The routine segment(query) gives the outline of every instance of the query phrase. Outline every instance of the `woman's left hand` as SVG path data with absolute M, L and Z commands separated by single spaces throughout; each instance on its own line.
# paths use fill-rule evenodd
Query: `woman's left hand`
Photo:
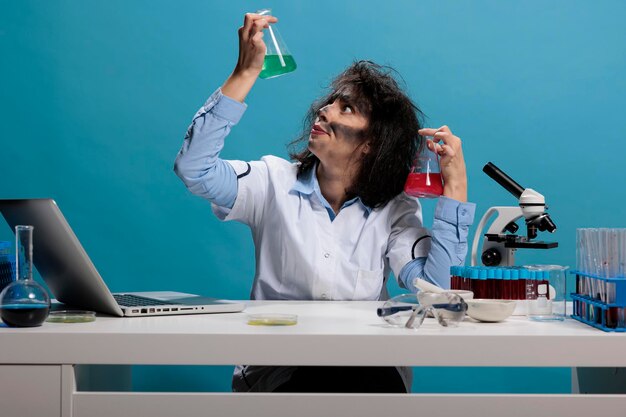
M 417 132 L 422 136 L 429 136 L 433 138 L 432 140 L 427 140 L 427 145 L 431 151 L 436 152 L 440 158 L 440 168 L 444 183 L 444 196 L 463 202 L 467 202 L 467 179 L 466 168 L 462 150 L 462 143 L 460 138 L 454 135 L 448 127 L 444 125 L 438 129 L 428 128 L 421 129 Z

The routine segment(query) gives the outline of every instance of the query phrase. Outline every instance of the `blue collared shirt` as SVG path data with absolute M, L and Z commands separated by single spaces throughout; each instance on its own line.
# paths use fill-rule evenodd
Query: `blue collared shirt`
M 176 160 L 175 171 L 192 192 L 209 200 L 217 207 L 217 213 L 222 212 L 224 218 L 233 207 L 238 196 L 238 177 L 245 173 L 236 171 L 233 165 L 219 158 L 219 153 L 223 147 L 225 138 L 244 113 L 247 106 L 221 94 L 219 88 L 195 115 Z M 443 288 L 449 288 L 449 266 L 463 264 L 467 251 L 467 236 L 469 227 L 473 221 L 475 207 L 474 203 L 462 203 L 446 197 L 440 197 L 436 209 L 432 228 L 430 232 L 428 256 L 416 256 L 402 267 L 398 277 L 401 285 L 415 293 L 414 278 L 421 278 Z M 326 210 L 331 221 L 335 220 L 336 214 L 322 194 L 314 170 L 304 175 L 299 176 L 293 185 L 292 190 L 306 196 L 315 195 Z M 360 198 L 356 197 L 344 203 L 340 211 L 357 204 L 366 216 L 370 215 L 372 209 L 363 204 Z
M 292 189 L 303 194 L 310 195 L 314 192 L 327 211 L 331 221 L 332 221 L 336 218 L 336 214 L 326 199 L 321 192 L 317 178 L 314 174 L 316 171 L 316 165 L 312 169 L 298 177 Z M 368 215 L 372 209 L 363 203 L 360 197 L 355 197 L 343 203 L 341 210 L 354 204 L 359 204 Z

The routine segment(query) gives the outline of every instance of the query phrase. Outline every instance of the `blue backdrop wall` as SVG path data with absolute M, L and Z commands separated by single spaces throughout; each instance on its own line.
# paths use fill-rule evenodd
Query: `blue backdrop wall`
M 299 66 L 295 74 L 258 82 L 248 98 L 248 113 L 230 135 L 223 157 L 254 160 L 265 154 L 287 155 L 285 146 L 299 131 L 305 110 L 334 76 L 355 59 L 369 59 L 397 68 L 409 92 L 428 117 L 428 126 L 447 124 L 463 139 L 469 175 L 470 199 L 478 204 L 476 223 L 490 205 L 515 205 L 515 199 L 480 171 L 485 162 L 493 161 L 521 184 L 544 193 L 559 231 L 543 238 L 558 240 L 559 248 L 543 252 L 519 252 L 519 262 L 574 264 L 575 228 L 592 226 L 623 227 L 626 172 L 624 165 L 626 118 L 622 117 L 626 92 L 626 3 L 618 1 L 391 1 L 270 1 L 230 2 L 209 0 L 63 1 L 0 0 L 0 198 L 54 197 L 113 291 L 175 289 L 237 299 L 247 299 L 254 271 L 253 248 L 248 230 L 240 224 L 222 224 L 213 217 L 208 203 L 190 195 L 172 172 L 173 161 L 193 114 L 230 73 L 237 59 L 237 31 L 245 12 L 271 6 L 280 20 L 278 27 Z M 568 392 L 570 382 L 568 369 L 530 370 L 500 369 L 482 370 L 421 368 L 414 389 L 418 391 Z M 135 389 L 229 389 L 230 368 L 142 367 L 135 369 Z M 426 224 L 432 214 L 433 202 L 424 203 Z M 11 232 L 5 226 L 0 238 L 11 239 Z M 167 388 L 162 381 L 166 376 L 177 383 Z M 391 292 L 402 291 L 392 282 Z

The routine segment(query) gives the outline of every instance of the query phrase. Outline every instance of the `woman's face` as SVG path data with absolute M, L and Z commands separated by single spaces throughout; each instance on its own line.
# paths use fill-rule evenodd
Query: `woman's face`
M 349 91 L 336 93 L 333 100 L 318 111 L 316 119 L 310 133 L 308 148 L 322 163 L 348 167 L 351 160 L 357 161 L 361 158 L 352 159 L 356 152 L 367 152 L 367 140 L 366 135 L 369 119 L 366 113 L 366 109 L 359 108 Z

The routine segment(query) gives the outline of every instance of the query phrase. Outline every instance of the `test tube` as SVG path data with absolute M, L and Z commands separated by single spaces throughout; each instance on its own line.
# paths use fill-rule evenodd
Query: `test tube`
M 608 249 L 609 277 L 614 278 L 618 276 L 619 270 L 619 238 L 617 229 L 608 229 L 607 232 Z
M 471 291 L 472 290 L 471 285 L 471 283 L 469 277 L 469 268 L 471 267 L 463 267 L 462 270 L 462 275 L 463 285 L 463 289 Z
M 609 236 L 608 231 L 605 227 L 598 229 L 598 238 L 599 236 L 598 245 L 598 258 L 600 262 L 600 270 L 602 271 L 599 275 L 607 279 L 609 276 Z
M 479 298 L 478 293 L 478 280 L 479 276 L 478 269 L 477 267 L 474 267 L 470 269 L 469 274 L 470 287 L 469 289 L 475 293 L 475 298 Z
M 622 278 L 626 278 L 626 228 L 624 229 L 618 229 L 617 233 L 619 237 L 619 271 L 618 275 Z
M 584 271 L 584 263 L 583 258 L 584 260 L 583 239 L 583 229 L 576 229 L 576 269 L 579 271 Z
M 576 292 L 577 294 L 586 295 L 587 295 L 586 284 L 586 280 L 584 275 L 578 274 L 576 276 L 576 285 L 577 283 Z
M 494 299 L 504 299 L 503 294 L 503 287 L 504 283 L 502 273 L 502 269 L 500 268 L 496 268 L 494 272 L 495 272 L 495 276 Z
M 487 286 L 487 272 L 485 268 L 481 268 L 479 271 L 479 275 L 478 288 L 479 296 L 476 298 L 487 298 L 486 294 L 487 294 L 486 288 Z
M 510 291 L 510 295 L 511 299 L 518 300 L 521 298 L 518 295 L 518 291 L 520 278 L 519 271 L 517 268 L 511 268 L 510 272 L 511 276 Z
M 583 272 L 590 274 L 595 274 L 594 253 L 594 245 L 593 240 L 595 237 L 593 230 L 588 228 L 582 230 L 582 235 L 583 243 L 582 241 L 583 253 L 583 266 L 584 264 Z
M 595 259 L 597 274 L 601 277 L 605 277 L 605 268 L 603 256 L 604 248 L 604 244 L 603 240 L 604 234 L 601 227 L 600 228 L 595 229 L 595 244 L 594 248 L 595 254 Z
M 450 269 L 450 289 L 454 290 L 458 290 L 457 285 L 456 266 L 451 266 Z
M 512 284 L 511 278 L 512 278 L 511 274 L 512 270 L 509 268 L 505 268 L 502 270 L 503 286 L 503 291 L 502 298 L 505 299 L 513 299 L 511 292 L 511 282 Z
M 491 267 L 487 269 L 487 294 L 486 298 L 493 299 L 497 297 L 495 297 L 496 281 L 496 272 L 494 267 Z

